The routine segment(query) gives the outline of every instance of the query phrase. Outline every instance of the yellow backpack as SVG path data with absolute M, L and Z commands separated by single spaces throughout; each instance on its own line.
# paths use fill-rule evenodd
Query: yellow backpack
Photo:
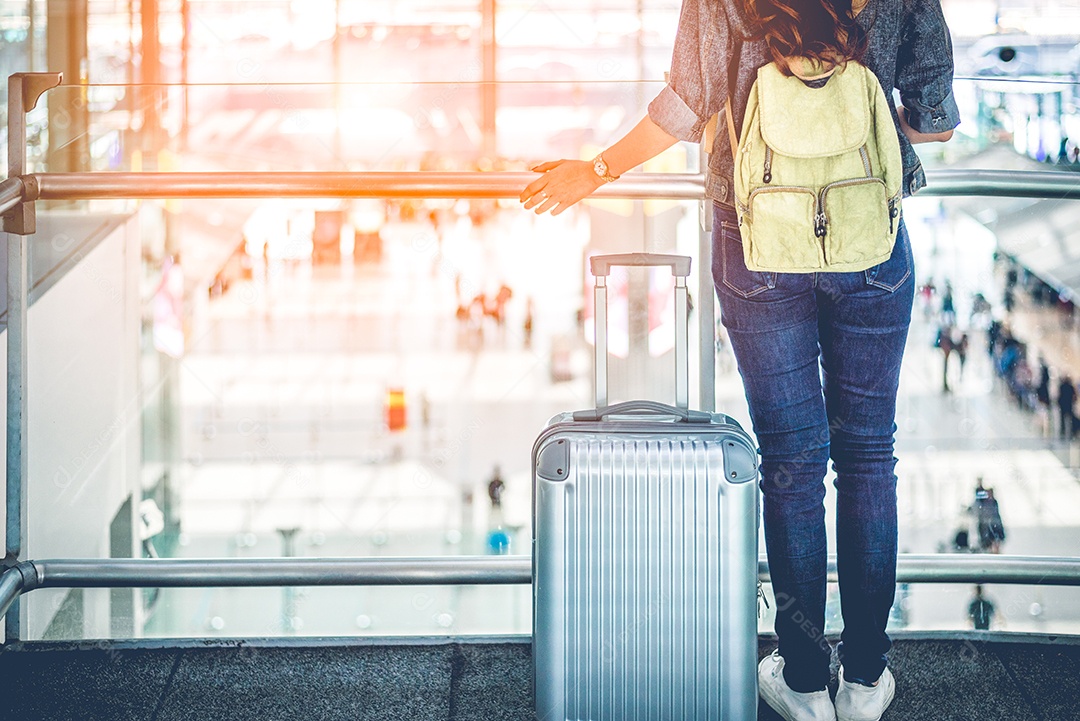
M 749 270 L 784 272 L 847 272 L 864 270 L 889 259 L 895 239 L 900 209 L 903 170 L 898 137 L 884 92 L 876 76 L 866 67 L 852 60 L 825 73 L 807 59 L 792 59 L 812 72 L 785 77 L 773 62 L 760 68 L 749 99 L 735 157 L 735 197 L 746 266 Z M 729 133 L 735 134 L 729 117 Z

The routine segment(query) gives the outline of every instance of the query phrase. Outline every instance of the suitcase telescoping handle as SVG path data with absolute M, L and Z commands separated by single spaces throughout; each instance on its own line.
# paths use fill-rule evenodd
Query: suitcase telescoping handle
M 670 266 L 675 280 L 675 338 L 676 408 L 684 410 L 689 409 L 688 394 L 688 300 L 686 280 L 690 272 L 691 258 L 687 256 L 649 253 L 628 253 L 595 256 L 590 259 L 590 269 L 595 277 L 594 300 L 594 333 L 596 404 L 597 409 L 604 409 L 608 400 L 608 375 L 607 278 L 613 266 Z
M 614 254 L 593 256 L 590 260 L 590 269 L 594 276 L 601 277 L 607 277 L 612 267 L 624 266 L 643 267 L 670 266 L 675 277 L 684 279 L 690 274 L 691 257 L 678 255 L 637 252 L 636 253 Z
M 711 424 L 715 422 L 713 414 L 707 412 L 678 408 L 655 401 L 645 400 L 634 400 L 595 409 L 576 411 L 572 414 L 573 421 L 590 421 L 597 422 L 602 420 L 606 417 L 623 415 L 642 416 L 648 415 L 657 416 L 674 416 L 681 422 Z

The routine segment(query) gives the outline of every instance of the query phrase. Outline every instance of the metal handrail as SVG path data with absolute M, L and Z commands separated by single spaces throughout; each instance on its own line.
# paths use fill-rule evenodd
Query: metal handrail
M 946 169 L 926 170 L 927 186 L 919 191 L 919 195 L 944 196 L 1022 197 L 1044 199 L 1080 199 L 1080 172 L 1070 171 L 1029 171 L 974 169 Z
M 525 187 L 539 176 L 535 172 L 458 172 L 416 171 L 412 172 L 291 172 L 141 173 L 119 172 L 47 173 L 33 176 L 36 195 L 28 200 L 215 198 L 260 197 L 429 198 L 517 198 Z M 702 199 L 704 195 L 704 175 L 692 173 L 639 173 L 625 174 L 619 182 L 597 188 L 596 197 L 638 199 Z
M 361 172 L 357 173 L 281 172 L 156 173 L 98 172 L 29 175 L 4 182 L 24 181 L 23 200 L 133 199 L 271 197 L 460 198 L 515 198 L 538 175 L 528 172 L 417 172 Z M 1064 171 L 1015 171 L 980 169 L 941 169 L 927 171 L 928 184 L 919 195 L 938 196 L 999 196 L 1053 199 L 1080 199 L 1080 173 Z M 692 173 L 639 173 L 626 173 L 619 182 L 601 186 L 594 195 L 599 198 L 703 200 L 705 175 Z
M 532 558 L 527 556 L 465 556 L 455 557 L 199 559 L 78 559 L 27 561 L 8 569 L 0 578 L 0 616 L 4 615 L 13 601 L 24 593 L 41 588 L 271 587 L 304 586 L 439 585 L 523 585 L 532 583 Z M 926 555 L 900 554 L 897 566 L 897 583 L 1011 584 L 1080 586 L 1080 558 L 979 555 Z M 770 582 L 766 560 L 759 560 L 759 581 Z M 836 557 L 829 557 L 828 580 L 837 581 Z

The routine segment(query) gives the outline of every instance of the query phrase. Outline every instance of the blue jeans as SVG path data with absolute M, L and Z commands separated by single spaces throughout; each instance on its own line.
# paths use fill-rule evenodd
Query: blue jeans
M 712 272 L 722 314 L 739 367 L 761 456 L 764 529 L 769 567 L 777 606 L 775 626 L 787 684 L 798 693 L 824 689 L 829 679 L 830 645 L 824 636 L 827 566 L 824 498 L 827 463 L 832 458 L 837 490 L 836 543 L 842 614 L 844 626 L 838 651 L 846 679 L 873 683 L 883 672 L 891 643 L 885 629 L 894 596 L 897 543 L 896 482 L 894 448 L 896 394 L 915 290 L 909 237 L 902 219 L 893 252 L 888 261 L 862 272 L 789 274 L 752 272 L 746 269 L 735 212 L 715 205 Z

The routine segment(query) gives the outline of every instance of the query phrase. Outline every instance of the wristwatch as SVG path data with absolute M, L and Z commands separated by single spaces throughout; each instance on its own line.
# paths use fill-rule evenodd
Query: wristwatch
M 593 169 L 597 176 L 606 183 L 612 182 L 620 177 L 610 175 L 607 164 L 600 153 L 593 160 Z

